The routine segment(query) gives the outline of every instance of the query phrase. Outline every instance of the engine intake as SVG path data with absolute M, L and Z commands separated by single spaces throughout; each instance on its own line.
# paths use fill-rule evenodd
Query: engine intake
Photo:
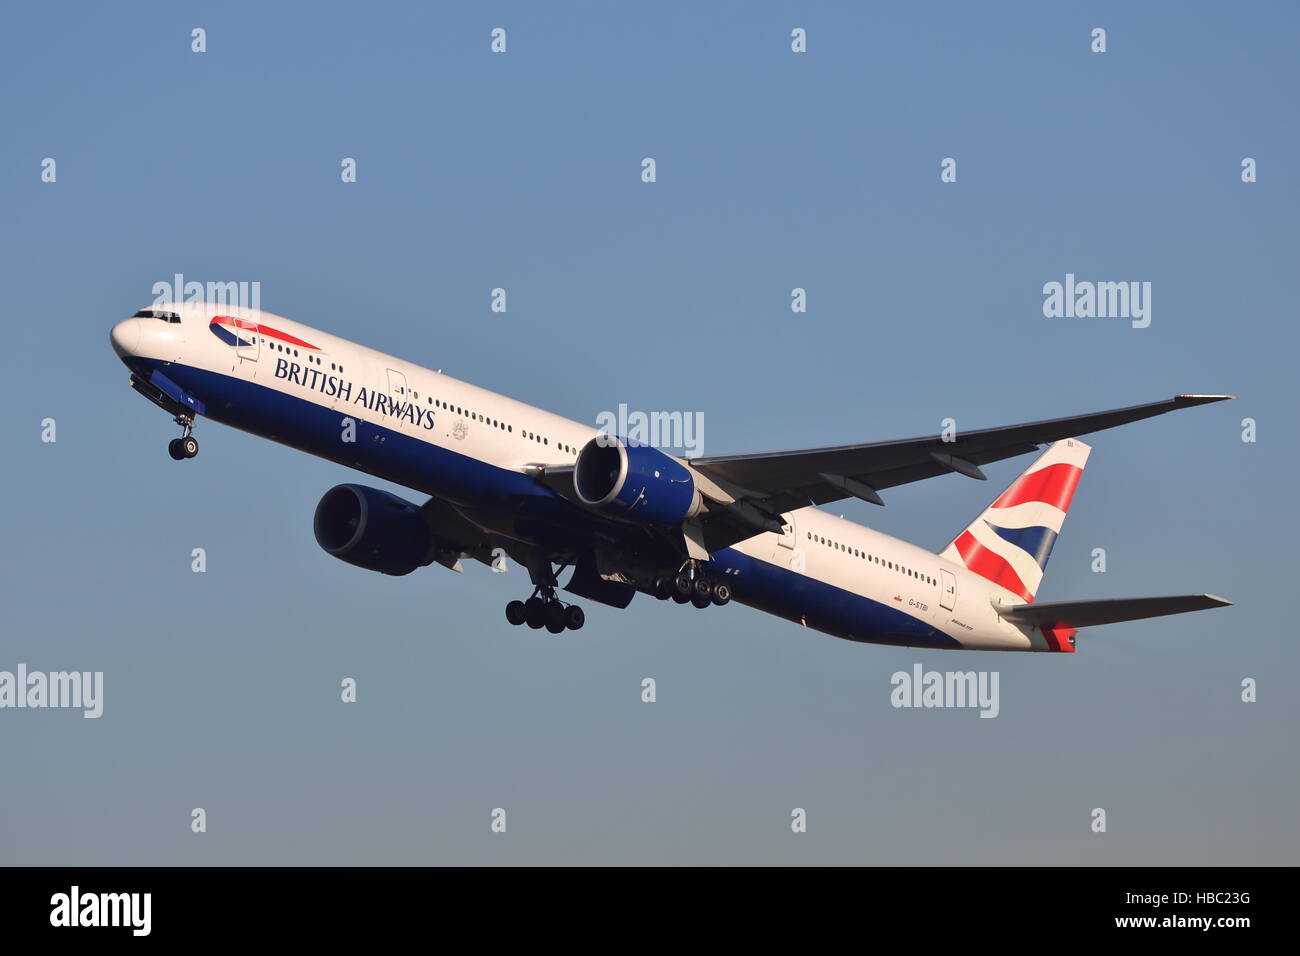
M 359 485 L 343 484 L 330 489 L 319 501 L 314 518 L 314 534 L 319 545 L 328 553 L 352 565 L 390 575 L 404 575 L 431 562 L 434 548 L 432 534 L 418 507 L 412 503 L 384 491 Z
M 675 525 L 688 518 L 698 515 L 703 509 L 702 499 L 690 470 L 679 460 L 656 449 L 624 438 L 602 434 L 589 441 L 578 454 L 573 473 L 575 494 L 584 505 L 624 520 L 661 525 Z

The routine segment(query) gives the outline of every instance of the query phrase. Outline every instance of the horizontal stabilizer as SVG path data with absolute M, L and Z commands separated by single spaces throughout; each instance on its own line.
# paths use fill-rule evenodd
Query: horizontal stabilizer
M 1199 610 L 1228 606 L 1232 603 L 1210 594 L 1176 596 L 1095 600 L 998 607 L 997 611 L 1000 616 L 1016 624 L 1050 628 L 1076 628 L 1163 616 Z

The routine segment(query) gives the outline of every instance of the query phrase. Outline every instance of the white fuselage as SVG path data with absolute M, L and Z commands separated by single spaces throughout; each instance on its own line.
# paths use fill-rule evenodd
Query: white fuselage
M 115 349 L 133 370 L 148 366 L 178 379 L 202 375 L 206 414 L 255 433 L 385 477 L 406 473 L 372 466 L 367 456 L 393 432 L 515 476 L 527 476 L 531 465 L 571 465 L 597 429 L 277 315 L 255 310 L 197 302 L 156 304 L 148 308 L 175 312 L 180 322 L 134 317 L 118 324 L 111 335 Z M 809 506 L 786 515 L 792 529 L 785 534 L 759 533 L 712 557 L 722 574 L 733 574 L 737 600 L 848 639 L 910 645 L 1009 650 L 1045 650 L 1041 635 L 1000 619 L 994 603 L 1022 603 L 1015 595 L 927 550 Z M 288 421 L 282 428 L 275 415 L 296 416 L 288 411 L 256 415 L 243 406 L 259 403 L 264 395 L 255 385 L 296 401 L 291 407 L 276 399 L 275 408 L 328 412 L 341 430 L 345 419 L 382 426 L 359 442 L 321 448 L 301 438 Z M 484 472 L 467 471 L 458 478 L 450 470 L 410 486 L 456 503 L 472 498 Z M 746 590 L 741 578 L 761 576 L 764 583 Z M 212 331 L 215 316 L 229 317 L 233 322 Z M 867 616 L 860 628 L 853 623 L 860 610 Z

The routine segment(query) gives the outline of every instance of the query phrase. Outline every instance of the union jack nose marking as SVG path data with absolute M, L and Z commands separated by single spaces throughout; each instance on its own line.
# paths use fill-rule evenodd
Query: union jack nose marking
M 218 315 L 211 319 L 209 327 L 213 334 L 231 347 L 247 347 L 254 343 L 253 336 L 260 335 L 302 348 L 318 350 L 316 346 L 289 334 L 267 325 L 231 316 Z

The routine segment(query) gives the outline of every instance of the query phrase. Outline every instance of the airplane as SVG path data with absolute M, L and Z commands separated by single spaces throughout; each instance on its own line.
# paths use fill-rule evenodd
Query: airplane
M 459 572 L 464 558 L 499 567 L 506 556 L 528 570 L 532 594 L 506 604 L 507 621 L 556 634 L 584 626 L 585 611 L 557 596 L 561 574 L 572 569 L 564 592 L 614 608 L 626 608 L 638 592 L 702 609 L 737 602 L 831 636 L 857 642 L 934 649 L 1075 652 L 1077 629 L 1230 605 L 1211 594 L 1039 603 L 1034 600 L 1091 449 L 1078 436 L 1234 396 L 1196 393 L 1102 412 L 945 435 L 750 454 L 683 457 L 565 418 L 269 312 L 222 303 L 157 302 L 112 326 L 111 346 L 130 371 L 130 387 L 170 414 L 183 433 L 168 445 L 173 460 L 191 459 L 199 452 L 193 424 L 201 416 L 429 495 L 422 505 L 365 485 L 347 482 L 325 492 L 314 511 L 314 536 L 326 553 L 360 568 L 398 577 L 434 563 Z M 948 473 L 985 481 L 982 465 L 1039 451 L 1043 452 L 938 554 L 819 509 L 847 497 L 882 505 L 881 491 Z

